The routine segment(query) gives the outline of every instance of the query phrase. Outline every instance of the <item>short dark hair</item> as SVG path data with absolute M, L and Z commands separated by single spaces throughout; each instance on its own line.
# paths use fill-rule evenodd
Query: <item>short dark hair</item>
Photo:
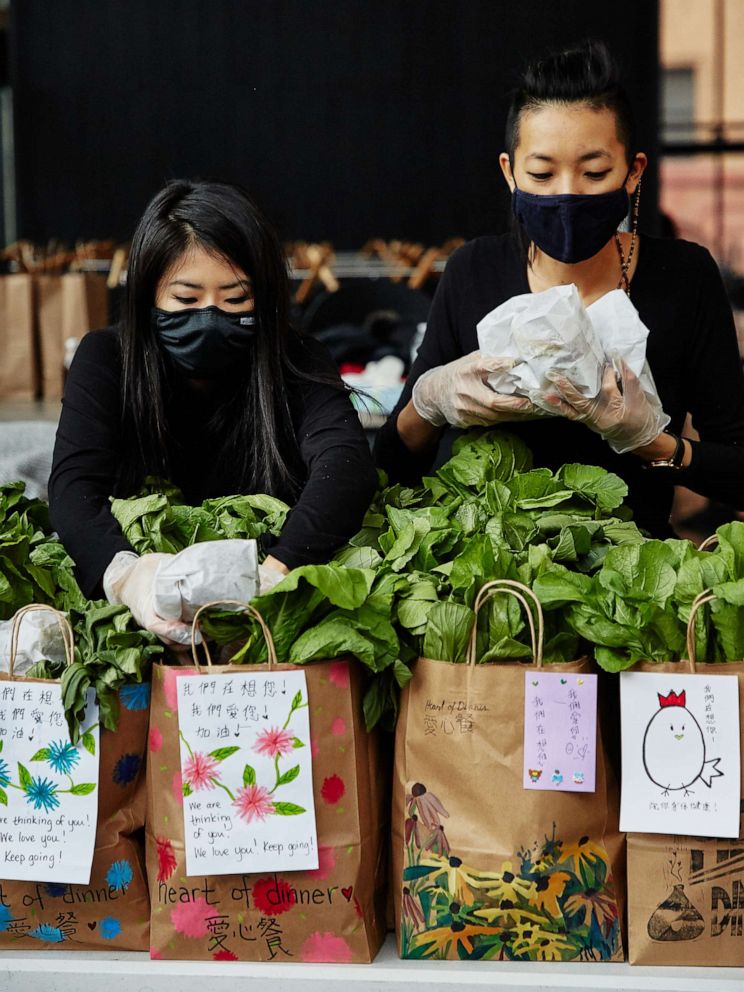
M 596 40 L 587 40 L 581 44 L 565 50 L 551 53 L 529 64 L 512 96 L 506 123 L 506 147 L 512 163 L 519 140 L 520 122 L 524 113 L 551 104 L 585 104 L 596 110 L 609 109 L 615 115 L 618 138 L 625 148 L 627 161 L 630 166 L 635 150 L 635 124 L 632 109 L 615 63 L 604 43 Z

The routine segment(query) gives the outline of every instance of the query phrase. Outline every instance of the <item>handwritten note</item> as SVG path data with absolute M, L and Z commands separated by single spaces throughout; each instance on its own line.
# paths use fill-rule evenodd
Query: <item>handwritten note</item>
M 587 792 L 595 792 L 597 675 L 548 673 L 534 670 L 525 672 L 524 745 L 523 788 L 533 790 Z
M 81 737 L 78 746 L 71 744 L 61 700 L 61 689 L 58 683 L 1 681 L 0 686 L 0 879 L 85 884 L 89 883 L 95 840 L 98 802 L 99 748 L 98 706 L 92 688 L 88 693 L 86 714 L 81 726 Z
M 622 782 L 620 830 L 627 831 L 715 837 L 739 837 L 740 799 L 740 740 L 737 677 L 724 675 L 678 675 L 625 672 L 620 675 L 622 751 Z
M 300 871 L 318 868 L 318 849 L 313 792 L 306 675 L 300 670 L 291 672 L 239 673 L 219 676 L 197 675 L 177 679 L 187 869 L 189 875 L 248 873 L 262 871 Z

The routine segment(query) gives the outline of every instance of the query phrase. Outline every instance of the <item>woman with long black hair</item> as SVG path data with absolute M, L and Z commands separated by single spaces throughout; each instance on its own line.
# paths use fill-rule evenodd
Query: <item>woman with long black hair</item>
M 412 484 L 447 458 L 454 438 L 467 427 L 499 425 L 521 436 L 533 451 L 536 464 L 555 468 L 567 461 L 604 466 L 629 484 L 629 501 L 638 524 L 660 538 L 671 535 L 669 518 L 675 484 L 737 507 L 744 507 L 744 381 L 732 316 L 716 264 L 706 249 L 688 242 L 654 238 L 637 232 L 641 178 L 648 159 L 637 147 L 631 108 L 606 47 L 589 41 L 582 46 L 540 59 L 527 69 L 510 105 L 501 167 L 512 196 L 515 230 L 506 235 L 481 237 L 463 246 L 451 257 L 434 298 L 425 336 L 399 403 L 377 438 L 375 457 L 392 479 Z M 541 418 L 527 399 L 496 393 L 486 383 L 489 373 L 504 367 L 504 360 L 479 354 L 476 324 L 510 297 L 574 283 L 585 306 L 617 287 L 626 291 L 648 330 L 647 357 L 669 426 L 661 432 L 658 404 L 626 368 L 619 383 L 614 368 L 607 367 L 599 395 L 587 401 L 573 386 L 568 375 L 558 378 L 548 399 L 558 416 Z M 684 439 L 680 434 L 688 411 L 701 440 Z M 618 231 L 632 202 L 632 231 Z
M 188 625 L 157 616 L 153 606 L 154 578 L 164 555 L 135 555 L 109 510 L 109 496 L 133 496 L 148 475 L 173 481 L 191 504 L 229 494 L 266 492 L 293 504 L 282 532 L 261 566 L 261 590 L 269 588 L 295 566 L 325 561 L 358 528 L 376 487 L 376 476 L 366 440 L 343 383 L 325 350 L 315 340 L 298 336 L 290 326 L 288 270 L 278 237 L 246 192 L 220 182 L 173 181 L 152 199 L 138 225 L 131 244 L 125 312 L 119 326 L 88 334 L 81 340 L 67 379 L 49 486 L 51 520 L 76 565 L 80 586 L 88 597 L 105 592 L 110 600 L 127 604 L 138 622 L 168 641 L 186 642 Z

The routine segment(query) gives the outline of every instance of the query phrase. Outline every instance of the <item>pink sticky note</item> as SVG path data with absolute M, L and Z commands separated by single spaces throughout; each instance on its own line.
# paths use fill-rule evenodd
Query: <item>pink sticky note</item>
M 527 789 L 549 791 L 595 792 L 596 746 L 597 675 L 546 672 L 533 669 L 525 672 L 524 715 L 524 754 L 523 787 Z

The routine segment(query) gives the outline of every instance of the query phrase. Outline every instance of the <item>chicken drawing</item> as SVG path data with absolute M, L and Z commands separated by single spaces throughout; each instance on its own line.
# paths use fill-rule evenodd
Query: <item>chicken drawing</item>
M 705 740 L 701 727 L 694 716 L 686 706 L 686 691 L 678 694 L 671 690 L 667 697 L 658 692 L 659 708 L 647 725 L 643 742 L 643 759 L 645 770 L 650 780 L 662 789 L 663 795 L 668 795 L 670 791 L 683 791 L 686 797 L 692 792 L 690 787 L 700 779 L 709 789 L 713 779 L 724 774 L 718 767 L 720 758 L 706 760 Z

